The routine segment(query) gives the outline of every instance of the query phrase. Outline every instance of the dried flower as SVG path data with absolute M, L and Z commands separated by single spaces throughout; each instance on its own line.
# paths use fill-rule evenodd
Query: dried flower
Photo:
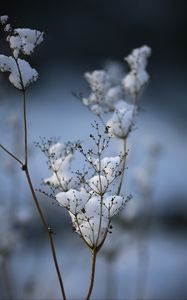
M 33 52 L 36 46 L 40 44 L 43 40 L 43 32 L 38 31 L 25 28 L 19 28 L 12 30 L 11 26 L 10 24 L 6 24 L 8 20 L 8 16 L 0 16 L 0 22 L 4 28 L 4 32 L 8 34 L 6 39 L 9 43 L 10 49 L 12 52 L 12 56 L 8 56 L 1 54 L 0 57 L 0 72 L 10 72 L 9 80 L 13 86 L 20 90 L 25 90 L 31 83 L 36 81 L 38 77 L 38 73 L 35 69 L 30 66 L 29 62 L 18 57 L 20 54 L 31 55 Z
M 149 78 L 149 76 L 146 70 L 147 62 L 148 57 L 151 55 L 151 49 L 147 46 L 143 46 L 141 47 L 133 50 L 131 54 L 125 58 L 130 68 L 130 71 L 128 75 L 122 80 L 122 84 L 126 92 L 132 96 L 132 97 L 136 97 L 140 92 L 143 86 L 148 82 Z

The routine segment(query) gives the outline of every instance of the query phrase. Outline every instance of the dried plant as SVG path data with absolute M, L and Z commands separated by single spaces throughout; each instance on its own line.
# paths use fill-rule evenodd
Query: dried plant
M 28 163 L 28 144 L 27 123 L 26 100 L 26 89 L 32 82 L 36 81 L 38 77 L 38 73 L 35 69 L 31 67 L 29 63 L 26 59 L 33 53 L 35 49 L 43 40 L 43 32 L 26 28 L 18 28 L 14 29 L 8 22 L 10 18 L 7 16 L 0 16 L 0 22 L 1 28 L 5 34 L 12 56 L 0 55 L 0 71 L 9 73 L 9 80 L 12 85 L 21 92 L 23 103 L 24 134 L 24 160 L 22 160 L 15 155 L 5 147 L 1 143 L 0 146 L 3 150 L 20 164 L 22 170 L 25 174 L 32 196 L 40 217 L 45 230 L 48 237 L 53 258 L 60 285 L 63 298 L 66 299 L 63 283 L 58 264 L 56 254 L 55 247 L 53 239 L 53 232 L 46 220 L 40 205 L 34 189 L 30 175 Z M 21 59 L 20 56 L 24 56 L 24 59 Z
M 125 205 L 133 197 L 129 195 L 126 199 L 123 195 L 122 189 L 126 164 L 127 148 L 127 139 L 134 126 L 139 106 L 139 97 L 145 84 L 148 82 L 149 76 L 146 70 L 147 60 L 151 53 L 149 46 L 143 46 L 136 49 L 125 59 L 131 71 L 123 78 L 117 78 L 105 70 L 88 72 L 84 75 L 91 89 L 91 94 L 86 98 L 80 97 L 82 103 L 98 116 L 104 126 L 102 131 L 96 121 L 92 125 L 94 133 L 89 134 L 94 146 L 86 151 L 81 142 L 61 144 L 58 139 L 51 139 L 42 138 L 36 144 L 46 156 L 48 166 L 52 173 L 51 177 L 45 179 L 43 183 L 51 188 L 50 193 L 40 190 L 58 203 L 59 206 L 64 208 L 69 212 L 74 230 L 82 239 L 85 244 L 91 251 L 92 262 L 91 267 L 90 282 L 86 298 L 90 299 L 94 284 L 96 260 L 97 255 L 104 244 L 108 234 L 112 232 L 112 219 Z M 0 16 L 0 22 L 11 52 L 11 56 L 0 55 L 0 71 L 9 73 L 9 80 L 12 85 L 21 92 L 23 103 L 24 135 L 24 160 L 18 157 L 0 143 L 0 147 L 20 164 L 22 170 L 25 174 L 35 204 L 48 237 L 57 274 L 63 298 L 66 299 L 64 287 L 57 260 L 52 230 L 47 222 L 40 205 L 30 176 L 28 164 L 28 145 L 26 101 L 26 90 L 31 83 L 37 80 L 38 72 L 28 63 L 27 58 L 43 40 L 43 32 L 24 28 L 13 28 L 8 22 L 8 16 Z M 123 141 L 123 152 L 112 157 L 105 156 L 111 137 Z M 79 154 L 84 162 L 78 170 L 73 170 L 72 161 L 75 156 Z

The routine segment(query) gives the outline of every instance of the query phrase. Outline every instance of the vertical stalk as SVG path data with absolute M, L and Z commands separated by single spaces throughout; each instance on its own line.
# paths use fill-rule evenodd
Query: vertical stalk
M 25 89 L 21 72 L 18 61 L 18 59 L 14 57 L 14 54 L 13 57 L 17 66 L 20 79 L 21 90 L 23 97 L 23 108 L 24 130 L 24 154 L 25 158 L 23 163 L 18 157 L 13 154 L 2 145 L 0 143 L 0 148 L 1 148 L 9 155 L 13 158 L 20 164 L 22 169 L 25 173 L 26 177 L 32 196 L 40 217 L 45 230 L 48 237 L 55 267 L 59 282 L 63 299 L 66 300 L 66 297 L 62 279 L 57 259 L 55 247 L 53 237 L 53 232 L 51 228 L 48 225 L 41 208 L 34 189 L 30 176 L 28 165 L 28 141 L 27 126 L 27 122 L 26 101 L 26 96 Z
M 60 271 L 58 264 L 55 248 L 53 237 L 53 232 L 51 228 L 48 225 L 46 221 L 43 213 L 39 203 L 34 189 L 32 183 L 29 172 L 28 165 L 28 142 L 27 127 L 27 123 L 26 104 L 26 99 L 25 90 L 23 89 L 23 104 L 24 124 L 24 137 L 25 157 L 25 162 L 23 166 L 22 164 L 22 169 L 25 173 L 31 193 L 33 197 L 33 199 L 39 214 L 45 230 L 47 234 L 50 245 L 51 250 L 55 267 L 59 282 L 63 299 L 66 300 L 66 297 L 62 279 Z
M 120 195 L 121 190 L 123 182 L 125 170 L 126 160 L 126 153 L 127 139 L 123 139 L 123 155 L 124 155 L 122 163 L 122 169 L 121 173 L 122 172 L 120 177 L 120 181 L 117 192 L 117 195 Z
M 25 166 L 27 166 L 28 160 L 28 143 L 27 138 L 28 140 L 27 135 L 27 119 L 26 104 L 26 95 L 25 90 L 22 91 L 23 95 L 23 107 L 24 123 L 24 144 L 25 152 L 24 150 L 25 158 Z
M 97 250 L 95 247 L 92 251 L 91 266 L 90 281 L 90 283 L 88 291 L 86 298 L 86 300 L 89 300 L 93 289 L 95 274 L 96 259 L 97 257 Z

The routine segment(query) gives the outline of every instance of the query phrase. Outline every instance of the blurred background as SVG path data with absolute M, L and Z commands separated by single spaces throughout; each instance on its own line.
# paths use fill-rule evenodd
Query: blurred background
M 141 98 L 141 110 L 135 130 L 131 135 L 128 142 L 129 153 L 124 188 L 124 194 L 133 194 L 133 199 L 125 209 L 118 220 L 114 221 L 114 231 L 107 241 L 98 260 L 93 299 L 187 299 L 186 279 L 187 275 L 187 200 L 187 157 L 186 153 L 187 145 L 186 133 L 187 123 L 186 79 L 187 61 L 186 33 L 187 23 L 187 1 L 162 0 L 118 0 L 40 1 L 17 1 L 1 2 L 0 15 L 9 14 L 15 27 L 26 27 L 45 31 L 45 41 L 37 49 L 32 57 L 32 64 L 40 74 L 39 80 L 28 89 L 29 152 L 31 172 L 35 188 L 39 188 L 43 178 L 48 177 L 50 173 L 47 168 L 45 158 L 33 144 L 41 136 L 49 137 L 53 136 L 61 137 L 61 142 L 80 139 L 89 145 L 90 123 L 97 118 L 92 114 L 73 96 L 71 92 L 80 92 L 87 96 L 90 92 L 83 76 L 84 72 L 102 68 L 114 62 L 121 65 L 125 73 L 128 71 L 123 59 L 134 48 L 147 44 L 152 48 L 152 55 L 149 61 L 148 69 L 151 79 Z M 59 288 L 46 237 L 22 173 L 16 163 L 0 151 L 0 299 L 60 299 Z M 72 232 L 70 220 L 66 212 L 55 205 L 47 198 L 39 194 L 39 198 L 49 223 L 56 233 L 55 238 L 57 250 L 68 299 L 84 299 L 88 286 L 90 267 L 90 254 L 76 234 Z M 0 74 L 0 142 L 6 146 L 21 157 L 23 153 L 22 137 L 23 129 L 20 93 L 11 86 L 4 75 Z M 111 154 L 115 155 L 121 148 L 114 140 L 111 145 Z M 1 52 L 6 54 L 7 48 L 0 38 Z

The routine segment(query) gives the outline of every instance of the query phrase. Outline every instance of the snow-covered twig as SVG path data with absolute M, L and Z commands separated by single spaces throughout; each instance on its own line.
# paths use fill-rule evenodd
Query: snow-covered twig
M 55 267 L 60 285 L 63 299 L 66 299 L 63 283 L 60 271 L 58 264 L 54 242 L 53 237 L 53 232 L 46 220 L 36 195 L 32 182 L 30 175 L 28 164 L 28 136 L 26 104 L 26 88 L 33 82 L 37 80 L 38 74 L 36 70 L 32 68 L 28 62 L 19 58 L 20 53 L 28 55 L 32 54 L 36 46 L 40 44 L 43 40 L 43 33 L 35 30 L 27 29 L 18 29 L 12 30 L 11 26 L 8 26 L 8 16 L 1 16 L 0 22 L 5 32 L 8 33 L 7 38 L 8 43 L 9 41 L 10 48 L 12 51 L 12 56 L 9 57 L 4 55 L 0 55 L 0 70 L 3 72 L 10 72 L 9 79 L 13 86 L 22 92 L 23 106 L 24 128 L 24 157 L 24 163 L 22 162 L 2 145 L 1 146 L 2 149 L 22 165 L 22 170 L 24 171 L 32 196 L 40 217 L 43 225 L 48 237 L 53 258 Z

